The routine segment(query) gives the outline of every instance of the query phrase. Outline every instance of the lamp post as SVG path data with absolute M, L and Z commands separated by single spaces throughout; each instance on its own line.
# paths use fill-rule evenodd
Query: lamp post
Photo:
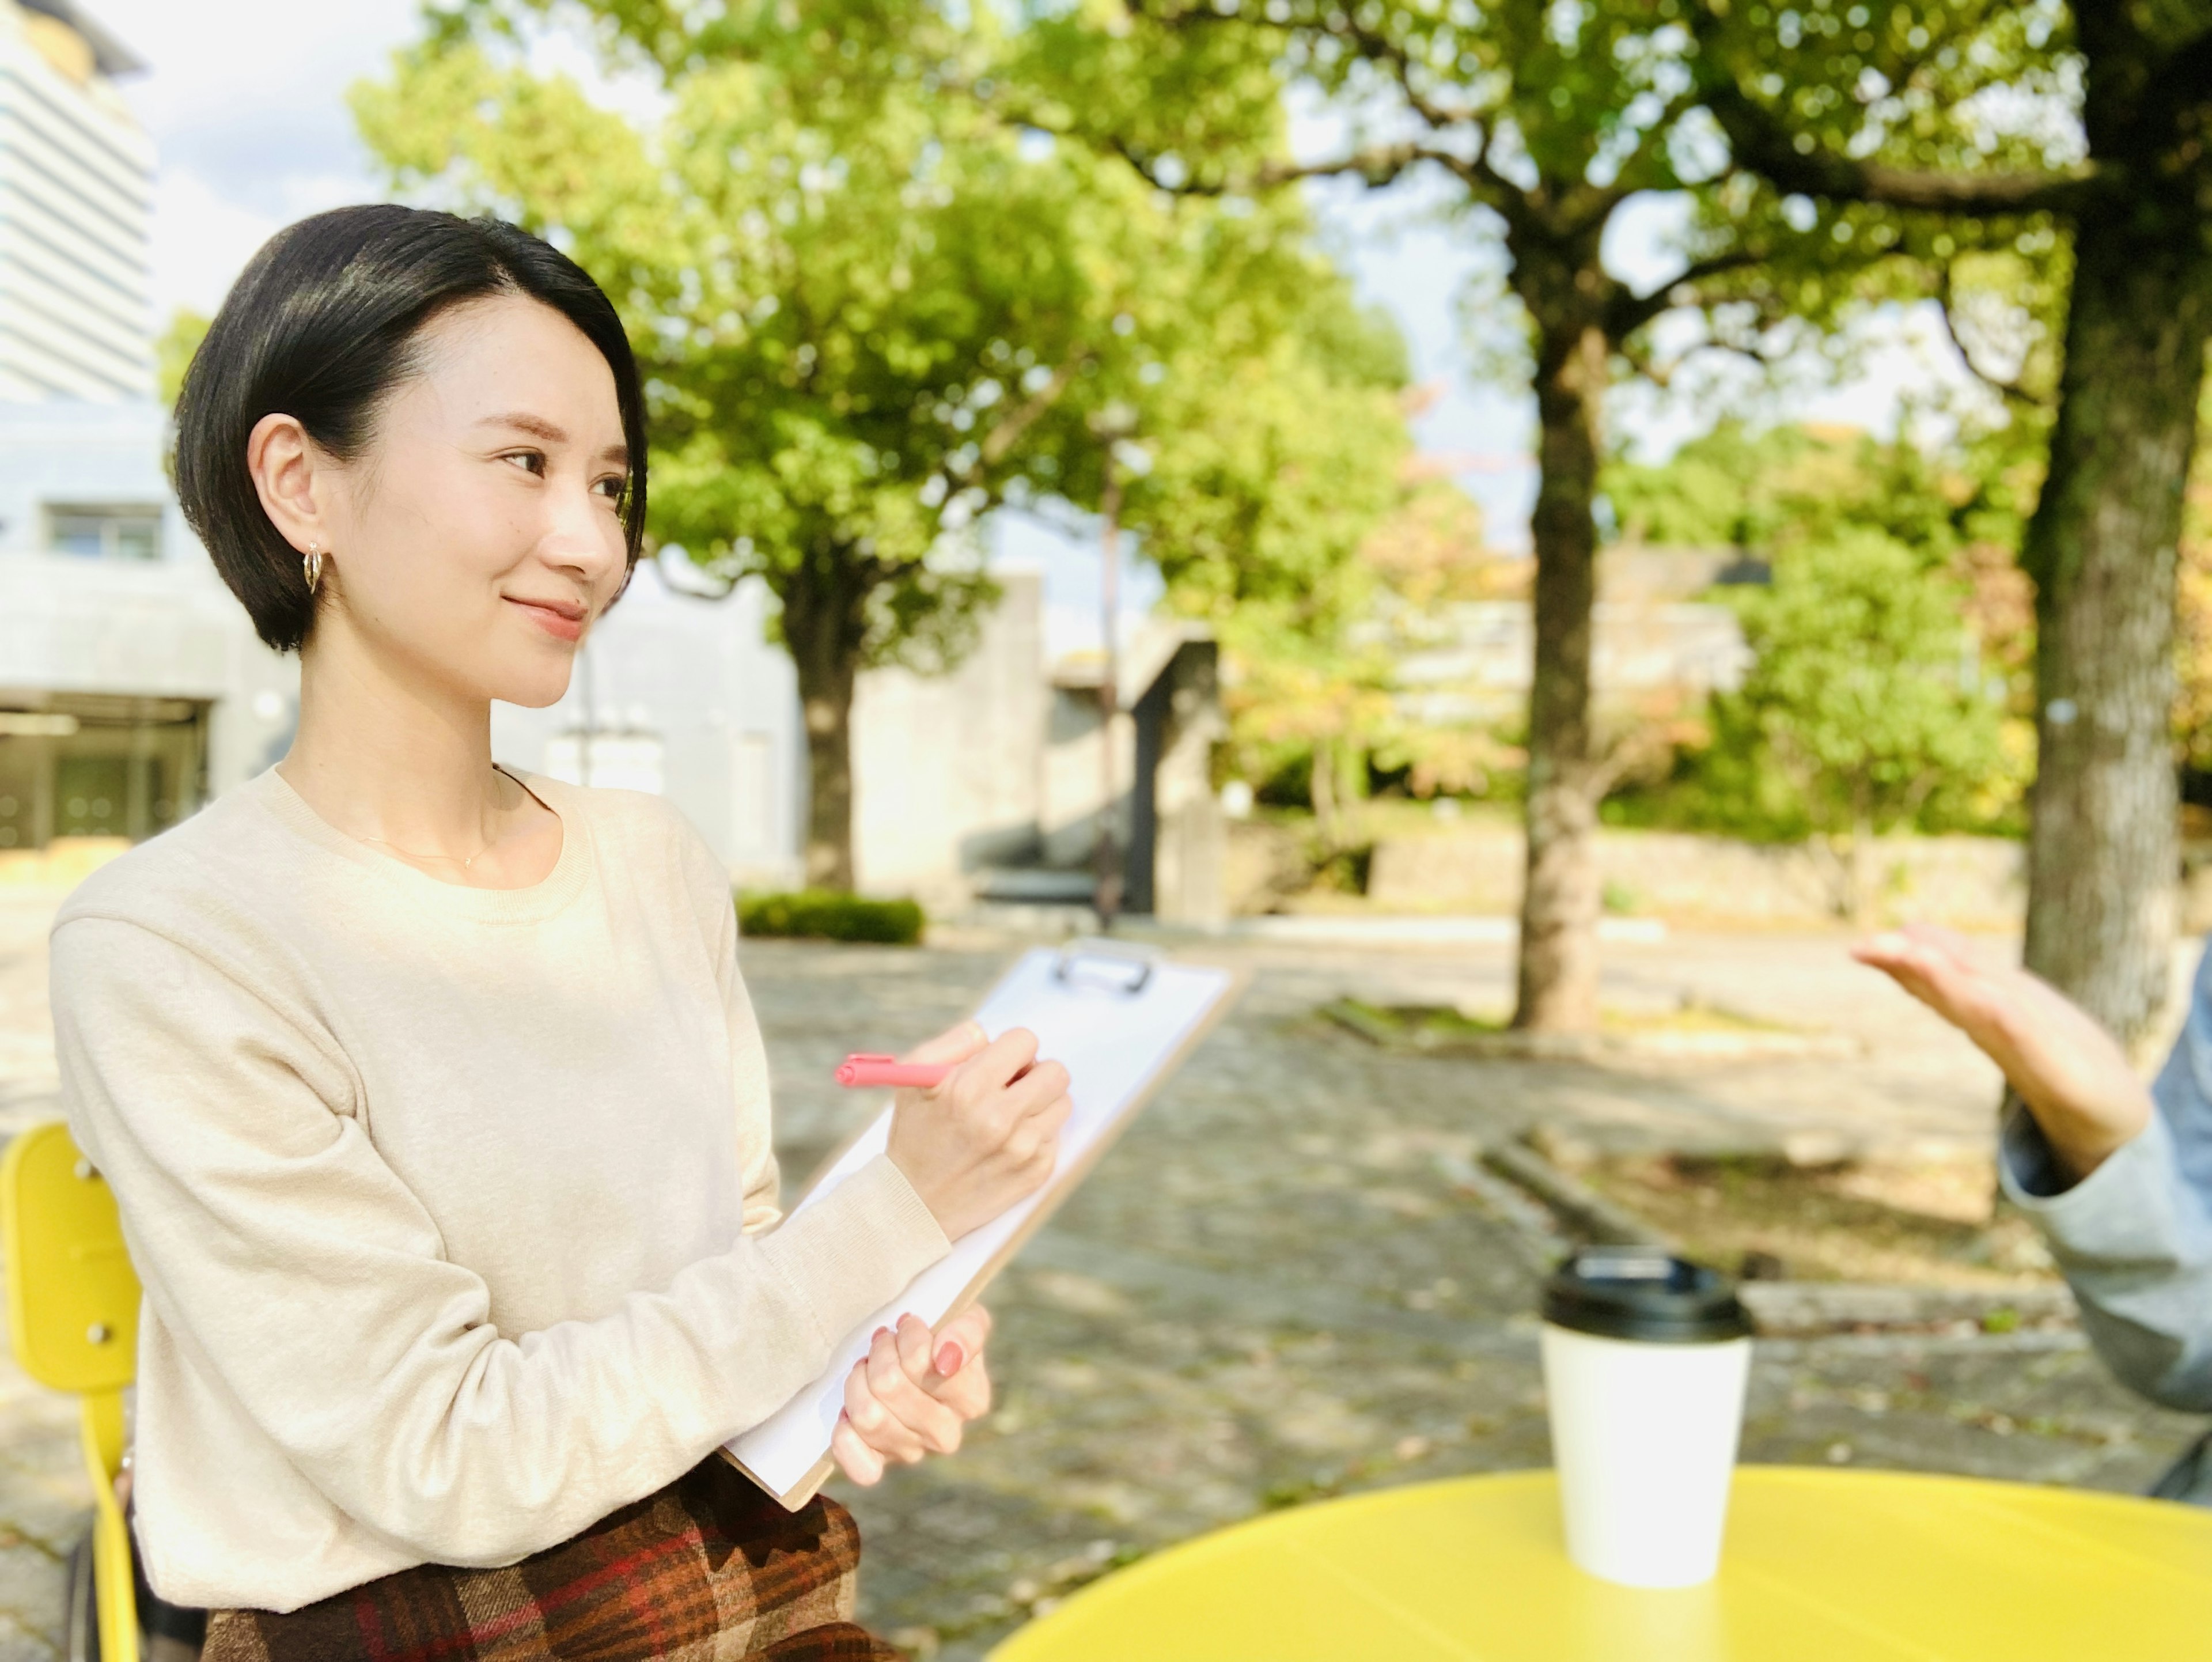
M 1118 771 L 1115 752 L 1119 670 L 1118 606 L 1121 490 L 1115 449 L 1134 429 L 1135 412 L 1129 405 L 1117 402 L 1107 405 L 1091 422 L 1102 446 L 1101 614 L 1103 666 L 1099 691 L 1101 797 L 1094 850 L 1094 904 L 1102 932 L 1110 934 L 1125 891 L 1118 837 Z

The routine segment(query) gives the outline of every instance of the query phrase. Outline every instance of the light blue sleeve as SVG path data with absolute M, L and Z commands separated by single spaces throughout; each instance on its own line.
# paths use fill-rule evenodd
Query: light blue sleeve
M 2158 1111 L 2146 1129 L 2071 1186 L 2033 1118 L 2016 1111 L 2002 1129 L 1998 1169 L 2007 1195 L 2040 1225 L 2081 1306 L 2084 1327 L 2102 1357 L 2125 1382 L 2155 1400 L 2184 1410 L 2212 1411 L 2212 952 L 2208 952 L 2192 991 L 2185 1026 L 2152 1088 Z

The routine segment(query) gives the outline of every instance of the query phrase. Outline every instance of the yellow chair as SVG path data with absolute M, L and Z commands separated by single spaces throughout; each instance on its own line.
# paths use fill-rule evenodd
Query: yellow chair
M 0 1160 L 0 1253 L 3 1253 L 9 1337 L 20 1366 L 41 1385 L 81 1396 L 82 1450 L 96 1504 L 91 1539 L 100 1662 L 138 1662 L 139 1647 L 131 1543 L 114 1488 L 125 1446 L 122 1392 L 134 1379 L 141 1294 L 109 1187 L 76 1148 L 63 1123 L 44 1124 L 15 1137 Z

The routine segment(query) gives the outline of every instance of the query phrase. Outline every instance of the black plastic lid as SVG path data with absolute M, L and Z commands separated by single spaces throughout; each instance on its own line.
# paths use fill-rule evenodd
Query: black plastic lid
M 1542 1319 L 1559 1327 L 1601 1337 L 1668 1343 L 1713 1342 L 1749 1336 L 1752 1324 L 1731 1282 L 1717 1271 L 1651 1248 L 1604 1246 L 1581 1249 L 1563 1263 L 1544 1283 Z

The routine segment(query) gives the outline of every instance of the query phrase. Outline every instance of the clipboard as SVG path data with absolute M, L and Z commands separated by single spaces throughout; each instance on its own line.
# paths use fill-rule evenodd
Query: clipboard
M 1029 1027 L 1038 1035 L 1040 1055 L 1069 1068 L 1073 1111 L 1063 1129 L 1054 1173 L 1042 1190 L 955 1243 L 951 1252 L 845 1336 L 825 1370 L 769 1418 L 724 1445 L 720 1454 L 790 1511 L 806 1505 L 835 1467 L 829 1449 L 850 1368 L 866 1354 L 872 1331 L 911 1312 L 934 1327 L 969 1307 L 1226 1013 L 1249 977 L 1224 968 L 1178 963 L 1117 941 L 1085 940 L 1026 953 L 984 1000 L 974 1018 L 993 1038 L 1013 1026 Z M 889 1105 L 814 1177 L 788 1215 L 804 1209 L 885 1148 L 891 1115 Z

